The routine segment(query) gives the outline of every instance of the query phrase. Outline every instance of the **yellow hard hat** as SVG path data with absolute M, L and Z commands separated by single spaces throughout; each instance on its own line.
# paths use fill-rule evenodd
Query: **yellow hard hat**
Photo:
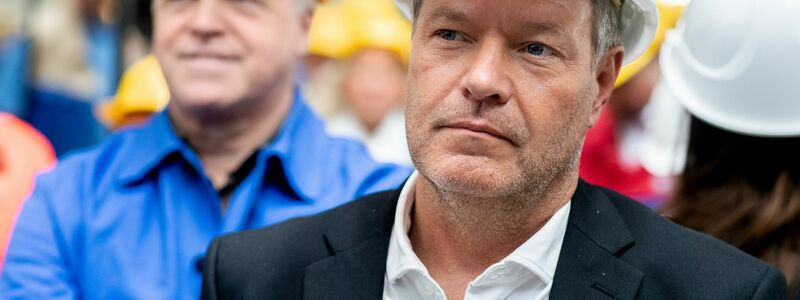
M 150 55 L 138 61 L 126 70 L 121 79 L 116 94 L 113 99 L 100 104 L 97 111 L 98 118 L 109 127 L 116 128 L 126 124 L 128 116 L 135 113 L 154 113 L 163 110 L 169 102 L 170 95 L 168 87 L 163 75 L 159 64 L 155 56 Z
M 356 46 L 354 40 L 352 26 L 346 11 L 339 5 L 328 3 L 318 5 L 315 10 L 310 29 L 309 53 L 339 59 L 349 56 L 353 53 Z
M 336 2 L 331 1 L 318 6 L 310 29 L 310 53 L 323 56 L 339 59 L 348 57 L 362 49 L 369 48 L 385 49 L 397 54 L 402 60 L 407 62 L 410 50 L 412 25 L 395 6 L 393 0 L 344 0 Z
M 357 44 L 357 49 L 372 48 L 376 48 L 388 50 L 398 55 L 404 62 L 408 61 L 410 53 L 412 28 L 410 23 L 406 20 L 398 15 L 398 17 L 392 18 L 379 18 L 375 17 L 369 18 L 359 18 L 356 26 L 360 29 L 360 39 Z
M 659 12 L 659 22 L 656 34 L 649 48 L 640 56 L 628 64 L 622 67 L 615 83 L 615 88 L 624 84 L 638 73 L 654 59 L 657 57 L 661 46 L 666 36 L 666 32 L 676 26 L 683 12 L 685 5 L 676 3 L 668 3 L 665 1 L 658 1 L 657 4 Z

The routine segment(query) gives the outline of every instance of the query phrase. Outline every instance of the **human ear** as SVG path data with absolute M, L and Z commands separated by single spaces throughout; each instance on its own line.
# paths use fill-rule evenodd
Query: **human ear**
M 604 107 L 610 99 L 614 89 L 616 80 L 622 65 L 622 62 L 624 54 L 624 46 L 616 46 L 609 49 L 605 55 L 599 60 L 595 70 L 596 83 L 598 88 L 592 106 L 590 122 L 590 125 L 594 125 L 597 121 Z

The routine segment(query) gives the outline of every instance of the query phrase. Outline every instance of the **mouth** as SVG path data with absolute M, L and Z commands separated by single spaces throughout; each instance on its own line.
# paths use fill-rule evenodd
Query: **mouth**
M 504 135 L 501 131 L 496 128 L 485 122 L 479 121 L 460 121 L 441 126 L 441 128 L 467 131 L 474 134 L 482 135 L 497 139 L 503 140 L 512 144 L 515 144 L 511 139 Z
M 221 76 L 232 70 L 238 60 L 237 56 L 212 52 L 193 52 L 189 53 L 183 53 L 179 54 L 178 58 L 185 66 L 193 78 L 204 78 L 213 80 L 217 80 Z
M 192 61 L 204 61 L 227 62 L 232 62 L 238 60 L 238 56 L 234 55 L 217 53 L 211 52 L 192 52 L 188 53 L 183 53 L 179 54 L 179 58 L 183 60 Z

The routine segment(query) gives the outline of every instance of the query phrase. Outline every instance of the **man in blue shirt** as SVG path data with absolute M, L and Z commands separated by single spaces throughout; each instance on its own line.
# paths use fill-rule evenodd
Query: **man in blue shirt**
M 379 165 L 369 158 L 362 144 L 326 137 L 323 126 L 304 103 L 293 81 L 296 60 L 305 53 L 308 26 L 313 3 L 309 0 L 153 0 L 155 51 L 173 95 L 167 111 L 157 115 L 142 127 L 122 131 L 95 148 L 66 158 L 53 172 L 39 177 L 36 190 L 25 204 L 14 232 L 0 282 L 0 298 L 53 299 L 199 299 L 203 254 L 210 239 L 224 233 L 270 225 L 292 217 L 315 214 L 366 193 L 398 187 L 411 170 L 391 165 Z

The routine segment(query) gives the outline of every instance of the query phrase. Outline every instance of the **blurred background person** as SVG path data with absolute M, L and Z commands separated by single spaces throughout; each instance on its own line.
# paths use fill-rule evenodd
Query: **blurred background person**
M 50 139 L 58 155 L 96 144 L 106 134 L 102 125 L 93 117 L 92 108 L 94 103 L 113 94 L 119 74 L 118 56 L 120 51 L 117 45 L 119 36 L 114 21 L 115 0 L 40 0 L 26 5 L 30 14 L 26 19 L 26 34 L 30 41 L 30 57 L 27 62 L 30 69 L 30 74 L 25 101 L 19 113 Z
M 114 0 L 42 0 L 36 5 L 32 5 L 32 14 L 29 27 L 33 43 L 33 73 L 35 84 L 41 88 L 72 95 L 82 100 L 89 101 L 111 95 L 117 79 L 116 44 L 116 33 L 112 24 Z
M 4 38 L 11 34 L 18 27 L 22 17 L 21 12 L 25 9 L 20 6 L 25 4 L 24 0 L 7 0 L 0 3 L 0 39 Z
M 665 214 L 678 223 L 715 236 L 783 270 L 789 284 L 791 300 L 800 297 L 800 83 L 800 18 L 800 4 L 794 1 L 768 0 L 762 1 L 694 0 L 687 7 L 683 21 L 667 38 L 663 46 L 660 60 L 662 79 L 657 90 L 653 101 L 676 100 L 689 112 L 689 134 L 685 168 L 678 180 L 674 197 L 664 210 Z M 680 126 L 679 118 L 660 126 Z
M 656 207 L 662 204 L 668 197 L 671 187 L 672 178 L 646 169 L 641 160 L 642 142 L 645 137 L 644 122 L 653 116 L 643 113 L 649 101 L 654 87 L 659 77 L 658 54 L 666 32 L 675 26 L 681 15 L 686 1 L 677 1 L 661 0 L 657 2 L 659 10 L 659 21 L 657 33 L 648 50 L 631 63 L 622 67 L 616 83 L 616 87 L 611 99 L 601 115 L 596 125 L 588 132 L 581 155 L 580 176 L 591 183 L 609 188 L 639 201 L 651 207 Z
M 111 97 L 117 86 L 121 70 L 147 54 L 149 46 L 144 30 L 149 30 L 149 1 L 81 0 L 0 0 L 0 109 L 29 122 L 50 140 L 59 156 L 74 150 L 94 145 L 107 135 L 107 131 L 92 113 L 93 107 Z
M 8 113 L 0 112 L 0 272 L 2 270 L 5 252 L 17 212 L 23 201 L 33 189 L 35 175 L 43 171 L 55 163 L 55 156 L 52 147 L 44 136 L 25 122 Z
M 0 110 L 9 113 L 21 116 L 24 112 L 26 102 L 25 95 L 29 70 L 30 43 L 26 36 L 28 19 L 31 1 L 23 0 L 0 1 Z
M 318 8 L 310 32 L 310 69 L 307 90 L 313 106 L 327 121 L 327 131 L 333 135 L 353 138 L 364 142 L 372 156 L 379 161 L 411 165 L 405 137 L 404 109 L 406 66 L 410 49 L 411 23 L 405 19 L 392 0 L 342 0 L 327 3 Z
M 121 129 L 97 146 L 65 157 L 53 171 L 38 178 L 36 188 L 22 209 L 12 237 L 0 283 L 0 296 L 15 299 L 198 299 L 204 255 L 209 240 L 221 234 L 271 225 L 291 218 L 319 213 L 365 194 L 398 187 L 411 172 L 410 168 L 374 162 L 360 142 L 327 136 L 323 122 L 308 107 L 295 79 L 300 60 L 306 55 L 314 0 L 268 1 L 197 0 L 193 1 L 154 0 L 152 4 L 153 20 L 153 50 L 170 91 L 167 109 L 150 117 L 144 124 Z M 164 97 L 164 93 L 129 90 L 140 78 L 160 86 L 154 60 L 147 59 L 131 68 L 122 81 L 117 97 L 99 112 L 108 111 L 112 126 L 121 126 L 130 115 L 143 116 L 143 110 L 116 109 L 129 106 L 125 98 Z M 115 112 L 123 116 L 114 122 Z

